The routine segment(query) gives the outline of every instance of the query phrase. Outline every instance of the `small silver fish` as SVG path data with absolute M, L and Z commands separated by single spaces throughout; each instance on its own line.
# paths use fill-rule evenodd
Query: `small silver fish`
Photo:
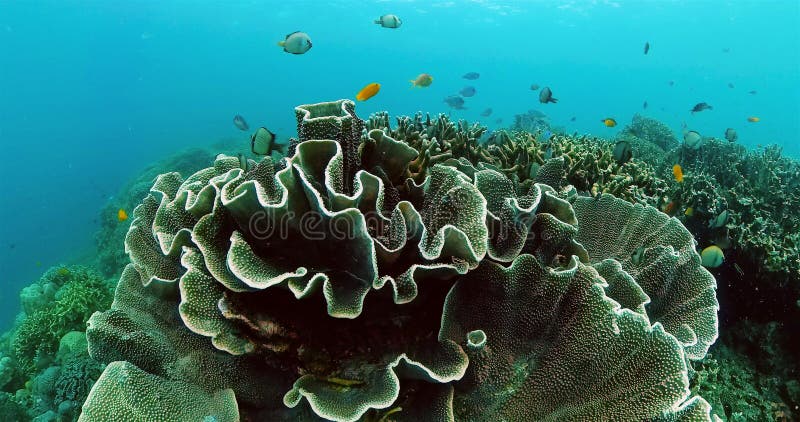
M 393 14 L 385 14 L 373 22 L 376 24 L 378 24 L 385 28 L 389 28 L 394 29 L 399 28 L 402 24 L 401 19 L 397 16 Z
M 284 48 L 285 52 L 298 55 L 306 53 L 313 46 L 309 36 L 305 32 L 296 31 L 286 36 L 284 41 L 280 41 L 278 45 Z
M 272 151 L 278 150 L 276 151 L 283 152 L 283 146 L 275 143 L 276 135 L 264 127 L 260 127 L 251 137 L 251 151 L 257 155 L 270 155 Z
M 249 126 L 245 120 L 242 116 L 237 114 L 234 118 L 233 121 L 234 125 L 239 129 L 243 131 L 249 130 Z
M 487 108 L 487 109 L 482 112 L 481 111 L 481 116 L 486 117 L 490 116 L 492 113 L 492 108 Z
M 684 136 L 684 144 L 692 149 L 698 149 L 703 143 L 703 138 L 698 132 L 694 131 L 687 131 Z
M 476 89 L 471 86 L 467 86 L 465 87 L 459 91 L 459 94 L 464 97 L 471 97 L 475 95 L 476 93 Z
M 241 153 L 240 152 L 237 156 L 238 160 L 239 160 L 240 168 L 246 172 L 249 171 L 249 164 L 247 158 Z
M 627 162 L 632 158 L 632 150 L 629 141 L 621 140 L 616 143 L 613 150 L 613 154 L 614 158 L 619 165 L 625 164 Z
M 475 80 L 479 79 L 480 75 L 479 73 L 475 72 L 468 72 L 461 77 L 468 80 Z
M 650 47 L 650 46 L 649 42 L 646 42 L 644 46 L 644 55 L 647 55 L 649 51 Z
M 535 91 L 539 89 L 539 85 L 537 84 L 531 84 L 530 87 L 531 90 Z

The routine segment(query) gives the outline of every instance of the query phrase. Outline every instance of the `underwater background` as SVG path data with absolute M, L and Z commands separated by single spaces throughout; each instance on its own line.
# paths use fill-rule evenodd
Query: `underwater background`
M 361 118 L 385 109 L 393 116 L 440 112 L 496 130 L 511 127 L 516 116 L 535 109 L 547 115 L 552 131 L 613 140 L 637 113 L 664 123 L 681 139 L 683 127 L 723 140 L 726 128 L 736 128 L 737 142 L 753 152 L 777 144 L 785 157 L 800 159 L 800 3 L 793 1 L 318 1 L 241 1 L 29 2 L 0 0 L 0 144 L 5 152 L 0 172 L 5 183 L 0 208 L 0 332 L 11 328 L 20 309 L 19 292 L 55 265 L 92 262 L 97 247 L 124 252 L 123 243 L 98 244 L 98 232 L 125 231 L 131 220 L 119 221 L 117 209 L 130 213 L 141 198 L 117 197 L 123 188 L 165 158 L 194 147 L 210 165 L 215 152 L 250 154 L 250 131 L 240 131 L 231 120 L 241 114 L 253 129 L 265 125 L 284 144 L 297 133 L 294 106 L 353 97 L 368 83 L 381 83 L 380 93 L 356 106 Z M 294 31 L 307 32 L 314 47 L 303 55 L 288 54 L 275 44 Z M 442 100 L 470 85 L 476 94 L 465 99 L 465 109 L 454 109 Z M 372 21 L 387 12 L 403 17 L 402 28 L 383 29 Z M 558 103 L 541 104 L 532 84 L 550 88 Z M 434 76 L 430 87 L 412 89 L 410 82 L 423 72 Z M 691 114 L 693 106 L 704 101 L 714 108 Z M 122 268 L 104 268 L 100 273 L 117 275 Z M 475 81 L 461 77 L 470 71 L 481 74 Z M 603 124 L 605 117 L 617 120 L 615 128 Z M 721 314 L 725 312 L 725 297 L 720 297 Z M 491 116 L 480 114 L 491 107 Z
M 467 110 L 453 110 L 453 116 L 496 126 L 496 117 L 510 125 L 514 114 L 537 108 L 568 131 L 611 137 L 622 127 L 606 128 L 599 121 L 611 115 L 624 125 L 635 112 L 656 118 L 679 132 L 683 122 L 703 134 L 721 137 L 727 127 L 736 127 L 743 145 L 780 144 L 787 155 L 800 156 L 799 7 L 796 1 L 666 2 L 623 1 L 511 2 L 496 1 L 368 2 L 330 1 L 262 2 L 120 2 L 1 1 L 0 6 L 0 137 L 7 157 L 1 171 L 8 182 L 3 200 L 24 204 L 24 212 L 8 203 L 0 208 L 1 271 L 8 293 L 18 290 L 47 267 L 89 248 L 99 220 L 117 216 L 97 214 L 122 184 L 143 167 L 166 154 L 191 146 L 207 145 L 224 138 L 240 138 L 245 152 L 249 137 L 230 124 L 234 114 L 242 114 L 253 126 L 265 125 L 281 138 L 294 134 L 293 106 L 336 98 L 351 98 L 368 82 L 382 83 L 380 94 L 359 106 L 359 114 L 388 110 L 397 115 L 450 110 L 441 100 L 470 84 L 478 91 L 466 104 Z M 309 33 L 315 45 L 308 55 L 288 55 L 274 44 L 298 29 Z M 385 12 L 403 16 L 403 26 L 394 32 L 371 22 Z M 6 326 L 16 311 L 16 294 L 3 295 L 0 320 Z M 529 85 L 550 86 L 560 103 L 542 105 Z M 427 89 L 409 90 L 409 81 L 421 73 L 432 74 L 435 82 Z M 691 107 L 703 101 L 715 109 L 690 115 Z M 460 78 L 470 70 L 481 75 L 475 82 Z M 479 113 L 490 106 L 494 113 L 484 120 Z M 757 125 L 746 122 L 750 115 L 763 119 Z M 641 54 L 644 42 L 652 44 L 649 54 Z

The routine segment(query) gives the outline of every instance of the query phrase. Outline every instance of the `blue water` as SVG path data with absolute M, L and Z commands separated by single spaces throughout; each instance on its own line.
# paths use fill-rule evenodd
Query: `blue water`
M 512 123 L 514 114 L 538 108 L 569 130 L 611 137 L 638 112 L 666 122 L 678 133 L 683 122 L 704 135 L 721 137 L 727 127 L 737 128 L 740 142 L 750 147 L 778 142 L 790 156 L 800 157 L 800 3 L 796 1 L 582 1 L 512 2 L 491 0 L 461 1 L 201 1 L 38 1 L 32 2 L 0 0 L 0 143 L 3 151 L 0 205 L 0 329 L 16 314 L 18 289 L 36 279 L 45 268 L 89 250 L 100 219 L 117 217 L 97 214 L 120 187 L 146 165 L 176 150 L 239 136 L 245 151 L 248 137 L 230 123 L 234 114 L 241 114 L 254 126 L 265 125 L 284 138 L 295 134 L 294 105 L 352 97 L 371 81 L 383 84 L 379 94 L 356 108 L 362 118 L 377 110 L 389 110 L 392 115 L 449 111 L 441 99 L 471 84 L 478 94 L 466 101 L 467 110 L 454 112 L 452 116 L 489 123 L 502 116 L 504 125 Z M 314 45 L 308 53 L 298 56 L 284 53 L 275 43 L 297 29 L 309 33 Z M 371 23 L 383 13 L 397 13 L 404 21 L 396 31 Z M 541 105 L 529 85 L 550 86 L 559 103 Z M 409 80 L 424 72 L 435 77 L 430 88 L 411 90 Z M 696 102 L 709 102 L 715 109 L 692 115 L 688 111 Z M 599 121 L 614 116 L 621 125 L 607 129 Z M 469 70 L 482 74 L 476 82 L 460 79 Z M 495 110 L 490 118 L 478 114 L 489 106 Z M 762 118 L 760 123 L 747 123 L 749 115 Z M 641 54 L 645 42 L 652 44 L 648 55 Z

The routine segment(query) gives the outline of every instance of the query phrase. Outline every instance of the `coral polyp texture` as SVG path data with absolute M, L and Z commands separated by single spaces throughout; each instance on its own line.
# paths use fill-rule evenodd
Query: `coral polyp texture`
M 131 261 L 121 276 L 110 311 L 94 313 L 86 329 L 91 357 L 109 364 L 84 403 L 82 421 L 210 420 L 365 421 L 388 420 L 709 420 L 709 403 L 689 393 L 688 364 L 703 357 L 718 335 L 714 277 L 701 267 L 691 234 L 675 219 L 612 196 L 582 197 L 516 176 L 483 159 L 474 139 L 481 135 L 476 127 L 399 119 L 399 128 L 390 129 L 385 113 L 362 122 L 350 100 L 297 106 L 298 134 L 290 155 L 277 163 L 268 157 L 243 169 L 238 158 L 220 155 L 211 166 L 184 178 L 175 172 L 161 175 L 136 211 L 125 244 Z

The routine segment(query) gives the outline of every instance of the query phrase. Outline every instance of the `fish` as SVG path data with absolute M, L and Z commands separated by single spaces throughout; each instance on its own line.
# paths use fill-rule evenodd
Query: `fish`
M 673 200 L 664 206 L 662 210 L 664 213 L 670 216 L 674 216 L 676 212 L 679 207 L 679 202 L 675 200 Z
M 737 133 L 736 133 L 735 129 L 731 128 L 727 128 L 725 131 L 724 135 L 725 139 L 732 143 L 737 141 L 738 137 Z
M 719 215 L 709 222 L 709 228 L 717 228 L 722 227 L 727 224 L 730 217 L 730 214 L 728 210 L 723 210 Z
M 570 119 L 571 123 L 572 122 L 576 121 L 576 117 L 574 116 L 573 115 Z
M 650 47 L 650 46 L 649 42 L 646 42 L 644 46 L 644 55 L 647 55 L 649 51 Z
M 409 81 L 412 83 L 412 87 L 426 87 L 430 86 L 433 80 L 432 76 L 426 73 L 421 73 L 416 79 Z
M 670 80 L 669 82 L 668 80 L 668 84 L 670 87 L 674 86 L 674 81 Z
M 617 124 L 616 120 L 612 118 L 606 118 L 601 120 L 601 122 L 607 127 L 615 127 Z
M 57 274 L 61 276 L 69 276 L 70 274 L 70 273 L 69 269 L 65 267 L 62 267 L 57 270 Z
M 476 94 L 476 90 L 474 87 L 470 86 L 466 86 L 459 91 L 459 94 L 464 97 L 471 97 L 475 95 Z
M 688 206 L 684 212 L 684 214 L 685 216 L 690 217 L 694 215 L 694 209 L 692 206 Z
M 643 105 L 643 109 L 647 109 L 648 105 L 648 102 L 646 101 L 644 101 Z
M 14 249 L 16 248 L 16 244 L 15 243 L 11 243 L 8 245 L 10 249 Z
M 728 83 L 728 87 L 732 89 L 734 88 L 734 84 L 732 83 Z
M 723 48 L 721 51 L 724 53 L 728 53 L 730 52 L 730 48 Z
M 748 117 L 747 120 L 749 122 L 755 123 L 760 121 L 760 119 L 759 117 L 751 116 L 752 117 Z
M 233 121 L 234 125 L 239 129 L 243 131 L 249 130 L 249 126 L 245 120 L 242 116 L 237 114 L 234 118 Z
M 487 109 L 480 113 L 481 116 L 486 117 L 490 116 L 492 113 L 492 108 L 487 108 Z
M 694 131 L 686 131 L 684 135 L 684 144 L 693 149 L 698 149 L 703 143 L 703 138 L 698 132 Z
M 682 168 L 679 164 L 675 164 L 672 169 L 674 177 L 676 181 L 676 182 L 681 183 L 684 181 L 684 177 L 683 173 Z
M 241 153 L 237 153 L 237 157 L 239 161 L 240 168 L 246 172 L 249 171 L 249 164 L 246 157 Z
M 504 121 L 503 120 L 502 118 L 498 118 L 495 120 L 495 124 L 500 124 Z
M 752 95 L 756 95 L 757 93 L 757 91 L 756 90 L 752 90 L 747 92 Z
M 278 46 L 282 46 L 285 52 L 297 55 L 303 54 L 310 50 L 312 46 L 311 38 L 304 32 L 297 31 L 286 35 L 286 36 L 284 41 L 278 42 Z
M 468 72 L 461 77 L 468 80 L 475 80 L 479 79 L 480 75 L 479 73 L 475 72 Z
M 393 14 L 387 14 L 378 18 L 378 19 L 373 22 L 380 25 L 384 28 L 389 28 L 394 29 L 399 28 L 402 24 L 401 19 L 397 16 Z
M 620 166 L 631 160 L 632 156 L 632 150 L 629 141 L 621 140 L 616 143 L 613 150 L 613 156 L 616 161 Z
M 442 100 L 452 108 L 457 109 L 465 109 L 464 104 L 464 100 L 461 96 L 457 95 L 451 95 Z
M 635 249 L 631 256 L 631 264 L 632 262 L 635 266 L 636 265 L 640 264 L 644 255 L 645 250 L 644 246 L 639 246 L 639 247 Z
M 707 247 L 701 251 L 701 263 L 704 267 L 709 268 L 714 268 L 718 267 L 723 264 L 724 258 L 724 253 L 717 245 L 712 245 Z
M 128 219 L 128 215 L 126 211 L 124 209 L 120 208 L 117 213 L 117 215 L 118 221 L 122 222 L 127 220 Z
M 558 100 L 552 97 L 552 93 L 549 87 L 544 87 L 540 92 L 539 97 L 539 101 L 542 103 L 557 103 Z
M 690 111 L 692 114 L 696 112 L 700 112 L 707 109 L 712 110 L 714 110 L 712 106 L 704 102 L 700 102 L 702 103 L 697 103 Z
M 359 101 L 364 101 L 372 97 L 378 93 L 381 87 L 380 83 L 370 83 L 363 88 L 357 93 L 356 98 Z
M 283 153 L 283 146 L 275 143 L 276 135 L 266 128 L 261 126 L 251 137 L 251 150 L 253 154 L 266 156 L 271 154 L 271 152 L 276 150 Z
M 539 89 L 540 88 L 538 84 L 531 84 L 530 87 L 531 90 L 535 91 Z

